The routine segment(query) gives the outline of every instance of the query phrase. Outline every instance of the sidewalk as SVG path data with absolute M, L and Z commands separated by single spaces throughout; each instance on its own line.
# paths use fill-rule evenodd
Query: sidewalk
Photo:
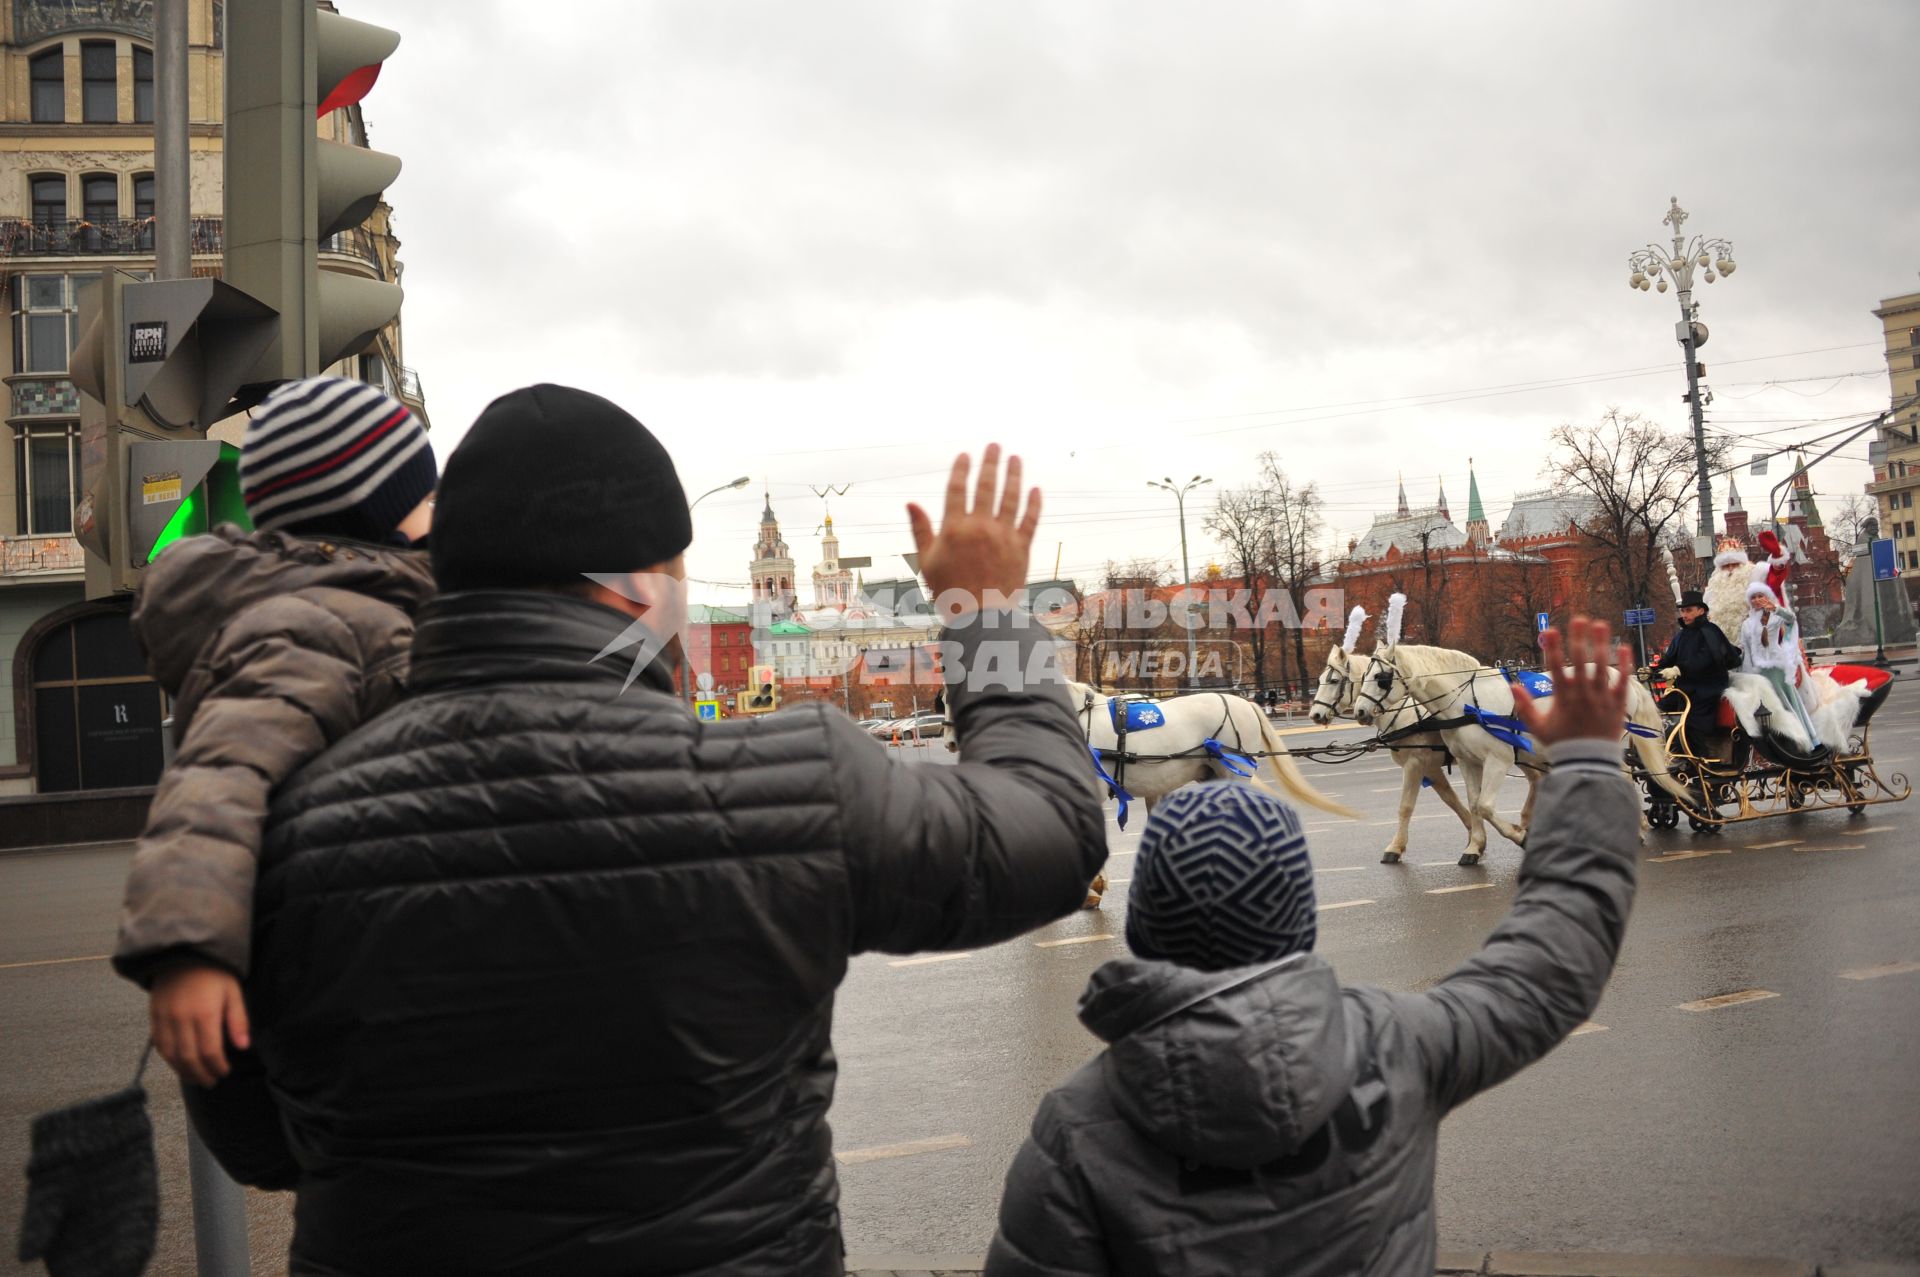
M 1460 1277 L 1471 1274 L 1486 1277 L 1920 1277 L 1920 1264 L 1843 1263 L 1831 1264 L 1743 1257 L 1580 1253 L 1440 1251 L 1437 1275 Z M 849 1277 L 980 1277 L 982 1258 L 975 1256 L 932 1256 L 875 1255 L 848 1257 Z

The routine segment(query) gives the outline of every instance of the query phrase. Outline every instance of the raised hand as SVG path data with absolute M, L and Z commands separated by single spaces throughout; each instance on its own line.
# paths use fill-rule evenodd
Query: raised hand
M 1570 623 L 1564 643 L 1558 629 L 1549 629 L 1542 634 L 1543 667 L 1555 684 L 1546 710 L 1517 683 L 1513 689 L 1516 713 L 1529 733 L 1544 745 L 1579 738 L 1617 739 L 1622 731 L 1633 664 L 1631 651 L 1625 644 L 1612 649 L 1613 669 L 1603 658 L 1609 654 L 1610 627 L 1604 622 L 1576 616 Z
M 1025 585 L 1031 546 L 1041 511 L 1041 489 L 1029 489 L 1024 517 L 1020 517 L 1021 458 L 1014 456 L 1007 460 L 1004 490 L 999 483 L 1000 446 L 992 443 L 985 449 L 970 508 L 968 501 L 969 455 L 962 452 L 955 460 L 948 481 L 940 527 L 937 534 L 926 511 L 916 503 L 906 507 L 918 553 L 921 572 L 935 601 L 951 590 L 965 595 L 967 608 L 995 607 L 995 599 L 1012 600 Z

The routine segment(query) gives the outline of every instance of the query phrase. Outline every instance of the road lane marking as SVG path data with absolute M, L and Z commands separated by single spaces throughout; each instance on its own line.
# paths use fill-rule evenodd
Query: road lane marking
M 1344 867 L 1321 867 L 1314 870 L 1315 873 L 1325 873 L 1358 872 L 1369 866 L 1346 866 Z
M 1404 786 L 1398 785 L 1393 786 L 1374 788 L 1370 789 L 1370 793 L 1394 793 L 1401 792 Z
M 1700 849 L 1668 853 L 1647 858 L 1647 863 L 1661 863 L 1686 860 L 1715 855 L 1731 855 L 1731 849 Z
M 1788 839 L 1758 844 L 1748 844 L 1746 849 L 1753 850 L 1761 850 L 1797 846 L 1803 843 L 1804 839 Z
M 1357 906 L 1370 905 L 1377 902 L 1372 899 L 1356 899 L 1347 901 L 1318 905 L 1318 911 L 1320 912 Z
M 1813 846 L 1805 846 L 1793 848 L 1796 854 L 1825 852 L 1848 851 L 1865 849 L 1865 844 L 1847 844 L 1845 845 Z
M 891 961 L 887 964 L 894 968 L 910 967 L 968 959 L 971 953 L 955 953 L 927 955 Z
M 1897 828 L 1893 826 L 1874 826 L 1851 831 L 1856 835 L 1876 834 L 1882 832 L 1889 832 L 1893 831 Z
M 1915 972 L 1920 972 L 1920 962 L 1909 961 L 1892 963 L 1869 967 L 1846 970 L 1838 973 L 1839 978 L 1859 981 Z
M 1437 860 L 1422 862 L 1418 862 L 1419 867 L 1427 867 L 1450 866 L 1457 865 L 1458 859 L 1457 857 L 1453 859 Z
M 1690 1012 L 1700 1012 L 1778 997 L 1778 993 L 1761 989 L 1749 989 L 1677 1005 L 1677 1009 Z
M 1588 1021 L 1577 1027 L 1570 1033 L 1568 1037 L 1575 1037 L 1591 1033 L 1608 1031 L 1608 1026 Z
M 1130 883 L 1131 878 L 1108 878 L 1108 886 L 1125 884 Z
M 0 964 L 0 970 L 6 970 L 108 960 L 110 955 L 89 955 L 77 957 L 29 961 Z
M 1475 883 L 1430 889 L 1425 894 L 1446 894 L 1485 889 L 1490 889 L 1495 885 L 1491 883 Z
M 1051 948 L 1076 945 L 1114 939 L 1114 935 L 1108 933 L 1104 934 L 1050 940 L 1035 943 L 1035 948 Z
M 960 1133 L 889 1145 L 837 1152 L 835 1158 L 843 1165 L 855 1165 L 867 1162 L 910 1156 L 958 1148 L 971 1147 L 971 1140 Z

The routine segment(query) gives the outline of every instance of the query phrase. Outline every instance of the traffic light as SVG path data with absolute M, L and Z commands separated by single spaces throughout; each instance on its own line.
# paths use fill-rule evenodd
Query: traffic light
M 76 509 L 75 534 L 88 551 L 87 594 L 93 598 L 136 588 L 140 570 L 178 537 L 204 531 L 221 521 L 250 526 L 239 494 L 236 448 L 202 437 L 205 428 L 233 411 L 233 397 L 271 339 L 274 313 L 218 280 L 206 279 L 148 282 L 111 269 L 80 293 L 81 332 L 71 365 L 71 377 L 81 391 L 83 497 Z
M 317 136 L 316 121 L 363 98 L 401 39 L 396 32 L 321 10 L 310 0 L 250 0 L 227 8 L 225 183 L 226 280 L 279 313 L 278 338 L 259 363 L 258 380 L 271 381 L 309 376 L 366 347 L 400 312 L 404 292 L 396 283 L 320 268 L 319 254 L 326 240 L 366 222 L 402 166 L 398 157 Z
M 778 708 L 778 682 L 775 667 L 770 665 L 760 665 L 752 668 L 749 681 L 753 690 L 739 694 L 739 710 L 744 713 L 766 713 Z

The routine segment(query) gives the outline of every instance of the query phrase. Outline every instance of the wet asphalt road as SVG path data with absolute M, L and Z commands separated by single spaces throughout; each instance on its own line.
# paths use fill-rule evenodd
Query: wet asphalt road
M 1651 834 L 1644 856 L 1708 849 L 1724 853 L 1641 864 L 1639 896 L 1621 961 L 1592 1023 L 1539 1065 L 1452 1115 L 1443 1129 L 1438 1179 L 1441 1246 L 1463 1249 L 1580 1250 L 1778 1256 L 1807 1259 L 1920 1259 L 1920 799 L 1895 804 L 1758 821 L 1704 837 L 1681 829 Z M 843 1073 L 833 1121 L 842 1160 L 946 1138 L 968 1144 L 859 1161 L 840 1167 L 849 1251 L 980 1252 L 991 1235 L 1003 1173 L 1047 1087 L 1094 1055 L 1098 1044 L 1073 1017 L 1087 975 L 1121 951 L 1126 882 L 1141 820 L 1137 807 L 1127 834 L 1111 827 L 1110 891 L 1104 907 L 963 959 L 898 966 L 883 957 L 861 957 L 843 989 L 835 1029 Z M 1364 825 L 1308 815 L 1321 912 L 1318 948 L 1345 981 L 1416 990 L 1437 981 L 1473 952 L 1510 903 L 1521 851 L 1493 834 L 1483 868 L 1459 868 L 1464 828 L 1428 794 L 1418 808 L 1404 865 L 1382 866 L 1399 780 L 1387 759 L 1308 769 L 1312 781 L 1373 817 Z M 1880 770 L 1920 776 L 1920 692 L 1909 673 L 1873 723 Z M 1750 989 L 1776 995 L 1694 1013 L 1678 1005 Z M 1517 812 L 1525 783 L 1510 779 L 1499 809 Z M 1358 735 L 1289 735 L 1294 748 Z
M 1722 853 L 1642 864 L 1640 895 L 1621 963 L 1593 1022 L 1546 1061 L 1449 1118 L 1442 1137 L 1438 1191 L 1442 1246 L 1485 1249 L 1653 1251 L 1830 1259 L 1920 1259 L 1920 801 L 1869 808 L 1864 818 L 1822 812 L 1753 823 L 1711 837 L 1655 832 L 1645 855 L 1708 849 Z M 1139 813 L 1128 833 L 1112 830 L 1108 902 L 1013 943 L 938 962 L 859 958 L 841 994 L 834 1033 L 843 1073 L 833 1114 L 850 1252 L 980 1253 L 990 1237 L 1004 1171 L 1044 1090 L 1096 1052 L 1073 1007 L 1090 971 L 1117 953 Z M 144 999 L 105 966 L 128 850 L 119 847 L 0 859 L 0 1166 L 0 1252 L 0 1272 L 13 1272 L 29 1114 L 126 1084 L 143 1038 Z M 1380 866 L 1399 778 L 1383 758 L 1308 773 L 1329 792 L 1372 814 L 1366 824 L 1309 818 L 1321 905 L 1319 949 L 1347 980 L 1413 990 L 1439 979 L 1473 951 L 1510 901 L 1520 852 L 1494 834 L 1484 868 L 1456 866 L 1465 831 L 1429 796 L 1418 812 L 1405 865 Z M 177 1097 L 162 1070 L 150 1075 L 165 1200 L 156 1275 L 192 1272 L 182 1117 Z M 1910 670 L 1874 723 L 1881 770 L 1920 775 L 1920 695 Z M 285 1198 L 258 1196 L 252 1204 L 255 1272 L 282 1272 L 289 1224 Z M 1775 995 L 1691 1013 L 1678 1005 L 1750 989 Z M 1512 779 L 1500 808 L 1517 811 L 1524 786 Z M 1296 748 L 1354 734 L 1289 736 Z

